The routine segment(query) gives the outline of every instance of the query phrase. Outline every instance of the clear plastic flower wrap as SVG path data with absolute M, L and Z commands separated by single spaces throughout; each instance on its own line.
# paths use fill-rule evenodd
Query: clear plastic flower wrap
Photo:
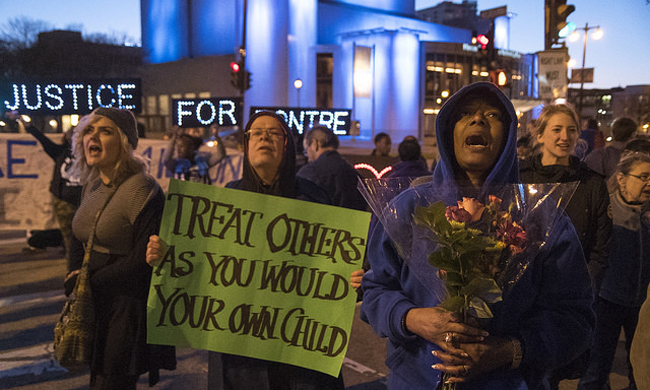
M 358 187 L 371 208 L 377 221 L 383 225 L 399 256 L 420 281 L 436 298 L 443 308 L 461 313 L 466 320 L 470 317 L 480 320 L 491 318 L 490 304 L 501 301 L 501 292 L 518 281 L 547 240 L 557 218 L 561 215 L 579 183 L 510 184 L 491 188 L 458 187 L 455 182 L 448 185 L 434 183 L 424 178 L 361 179 Z

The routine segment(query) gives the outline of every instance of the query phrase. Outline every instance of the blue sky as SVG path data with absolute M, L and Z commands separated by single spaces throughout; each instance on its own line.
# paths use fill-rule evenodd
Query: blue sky
M 586 58 L 586 68 L 595 67 L 594 84 L 586 84 L 584 88 L 608 88 L 627 85 L 650 84 L 650 43 L 645 39 L 650 18 L 650 5 L 644 0 L 568 0 L 569 4 L 575 5 L 576 9 L 568 18 L 580 27 L 599 25 L 605 34 L 599 41 L 588 39 Z M 140 39 L 140 1 L 133 0 L 1 0 L 0 26 L 14 16 L 25 15 L 33 19 L 49 21 L 60 29 L 71 25 L 83 25 L 85 32 L 123 32 Z M 516 15 L 511 21 L 511 49 L 527 53 L 543 50 L 544 36 L 543 0 L 478 0 L 479 11 L 508 4 L 508 10 Z M 581 65 L 583 50 L 582 37 L 575 43 L 568 43 L 569 55 Z M 440 0 L 416 0 L 416 7 L 420 8 L 437 4 Z

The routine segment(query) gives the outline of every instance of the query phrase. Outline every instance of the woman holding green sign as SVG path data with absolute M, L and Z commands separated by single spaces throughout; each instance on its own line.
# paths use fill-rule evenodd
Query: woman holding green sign
M 253 115 L 245 128 L 243 173 L 242 179 L 229 183 L 226 187 L 264 194 L 272 195 L 330 205 L 331 201 L 324 189 L 312 182 L 296 176 L 296 155 L 294 138 L 282 117 L 266 110 Z M 344 389 L 342 376 L 333 377 L 323 373 L 293 365 L 234 355 L 210 352 L 208 389 L 307 390 L 329 390 Z M 153 266 L 160 262 L 165 253 L 166 246 L 158 236 L 151 236 L 147 250 L 147 262 Z M 355 271 L 350 284 L 356 289 L 360 284 L 362 275 Z

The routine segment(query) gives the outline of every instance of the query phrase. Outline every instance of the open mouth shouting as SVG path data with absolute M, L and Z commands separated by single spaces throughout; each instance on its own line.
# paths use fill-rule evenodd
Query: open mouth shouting
M 92 144 L 87 147 L 87 155 L 90 157 L 97 157 L 101 154 L 102 150 L 102 147 L 96 144 Z
M 480 134 L 473 134 L 465 137 L 465 145 L 471 149 L 469 150 L 474 150 L 478 151 L 486 149 L 488 146 L 488 140 L 484 135 Z

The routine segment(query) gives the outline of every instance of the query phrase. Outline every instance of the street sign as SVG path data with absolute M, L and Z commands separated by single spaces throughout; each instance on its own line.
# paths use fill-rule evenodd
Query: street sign
M 568 54 L 566 50 L 562 49 L 540 51 L 537 54 L 539 64 L 537 77 L 539 84 L 539 98 L 551 101 L 560 98 L 566 98 L 568 86 L 567 73 L 567 69 Z
M 592 83 L 594 78 L 594 68 L 582 68 L 580 69 L 572 69 L 571 78 L 569 82 L 572 83 L 582 83 L 580 82 L 588 83 Z M 584 75 L 584 80 L 583 78 Z
M 480 12 L 480 17 L 484 19 L 494 19 L 497 17 L 502 16 L 506 16 L 507 14 L 507 6 L 499 6 L 501 7 L 491 8 L 493 9 L 484 10 Z

